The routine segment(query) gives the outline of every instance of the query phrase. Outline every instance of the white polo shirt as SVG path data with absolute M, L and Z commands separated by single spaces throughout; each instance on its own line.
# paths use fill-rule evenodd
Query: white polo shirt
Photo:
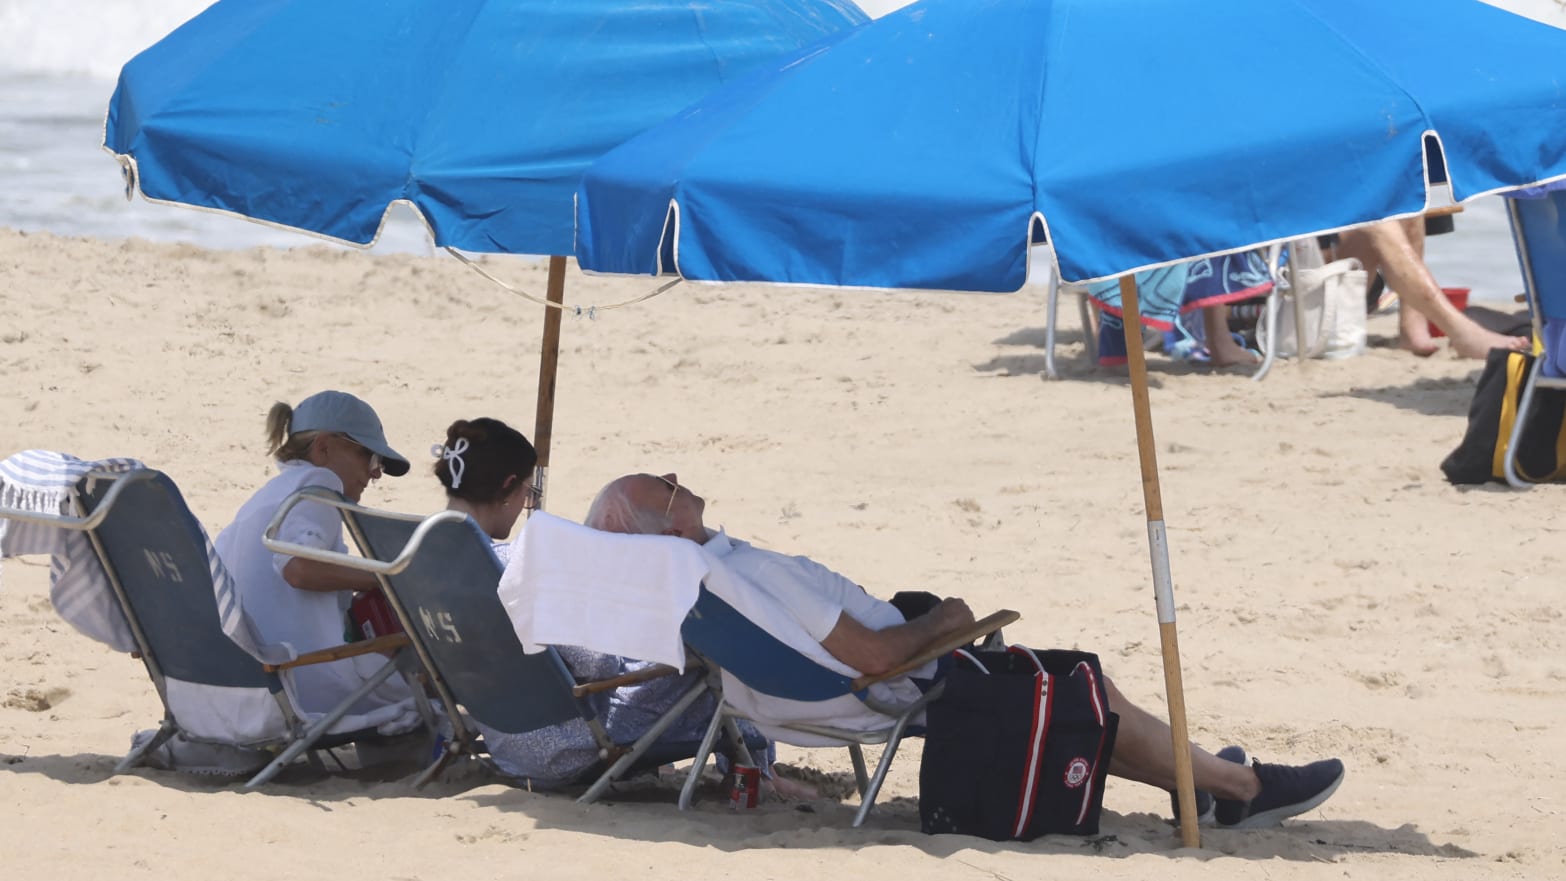
M 856 676 L 858 672 L 831 655 L 820 642 L 830 634 L 843 612 L 872 631 L 906 623 L 901 613 L 891 604 L 873 597 L 849 579 L 808 558 L 759 549 L 720 532 L 712 533 L 703 547 L 732 578 L 722 580 L 728 590 L 751 590 L 765 596 L 768 601 L 741 603 L 743 614 L 781 641 L 825 667 Z M 850 694 L 825 701 L 793 701 L 755 691 L 725 671 L 723 675 L 725 699 L 742 715 L 754 721 L 763 733 L 777 740 L 802 746 L 833 745 L 835 741 L 783 728 L 779 724 L 818 724 L 861 732 L 886 727 L 891 721 Z M 906 677 L 872 685 L 869 692 L 877 701 L 903 706 L 921 697 L 921 690 Z M 934 674 L 934 661 L 913 673 L 924 678 Z M 912 723 L 923 723 L 922 713 Z M 708 587 L 717 587 L 711 578 Z

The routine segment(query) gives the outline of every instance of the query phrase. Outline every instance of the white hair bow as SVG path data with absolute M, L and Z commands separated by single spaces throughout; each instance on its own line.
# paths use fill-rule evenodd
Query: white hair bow
M 465 469 L 465 463 L 461 455 L 469 449 L 469 440 L 464 437 L 458 439 L 454 445 L 450 446 L 439 444 L 431 446 L 431 454 L 438 459 L 443 459 L 447 462 L 451 476 L 450 488 L 454 490 L 459 488 L 462 481 Z

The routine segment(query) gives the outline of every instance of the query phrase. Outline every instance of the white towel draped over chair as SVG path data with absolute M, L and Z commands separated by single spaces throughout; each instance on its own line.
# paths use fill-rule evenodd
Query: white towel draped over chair
M 595 530 L 540 511 L 529 517 L 497 590 L 526 652 L 537 653 L 548 645 L 574 645 L 606 653 L 683 668 L 686 656 L 679 629 L 711 564 L 696 543 L 666 536 L 622 535 Z

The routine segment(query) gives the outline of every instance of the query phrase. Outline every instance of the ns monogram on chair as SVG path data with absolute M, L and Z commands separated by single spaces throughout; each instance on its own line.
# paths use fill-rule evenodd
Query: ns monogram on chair
M 429 638 L 441 641 L 456 643 L 463 642 L 462 635 L 455 625 L 449 611 L 433 611 L 423 606 L 418 606 L 417 610 L 421 623 Z

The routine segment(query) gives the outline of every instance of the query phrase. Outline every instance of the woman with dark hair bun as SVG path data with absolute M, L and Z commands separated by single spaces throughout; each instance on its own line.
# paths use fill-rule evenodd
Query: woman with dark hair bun
M 499 420 L 485 417 L 469 420 L 457 420 L 448 427 L 444 444 L 433 445 L 431 452 L 437 459 L 433 472 L 446 490 L 448 509 L 466 512 L 493 540 L 505 540 L 523 511 L 537 506 L 533 486 L 533 474 L 537 461 L 536 450 L 524 435 Z

